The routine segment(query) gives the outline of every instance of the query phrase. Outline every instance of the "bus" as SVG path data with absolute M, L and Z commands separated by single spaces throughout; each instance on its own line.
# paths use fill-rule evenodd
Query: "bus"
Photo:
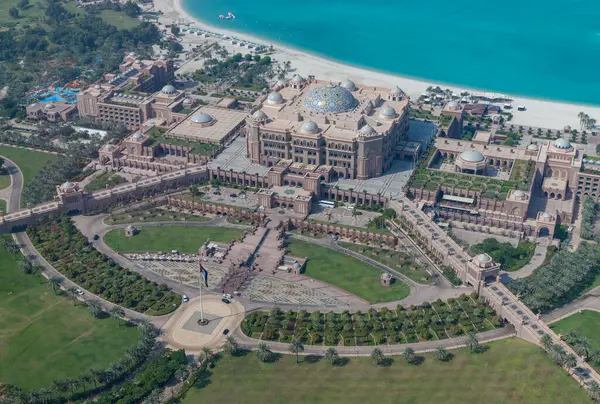
M 320 200 L 318 204 L 318 206 L 326 208 L 334 208 L 335 206 L 335 202 L 324 200 Z

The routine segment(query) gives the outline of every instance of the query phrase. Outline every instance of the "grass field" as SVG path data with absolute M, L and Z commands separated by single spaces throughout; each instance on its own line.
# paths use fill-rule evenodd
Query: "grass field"
M 105 172 L 98 175 L 91 180 L 84 188 L 86 192 L 93 192 L 98 190 L 102 190 L 107 188 L 111 188 L 117 185 L 127 182 L 125 178 L 117 174 L 109 173 L 110 172 Z
M 124 13 L 111 10 L 104 10 L 100 12 L 100 16 L 103 20 L 109 24 L 116 26 L 118 30 L 125 29 L 130 29 L 135 27 L 140 24 L 140 21 L 135 18 L 130 17 Z
M 165 252 L 173 250 L 177 250 L 182 253 L 197 253 L 202 244 L 209 238 L 211 241 L 227 243 L 243 234 L 241 230 L 228 228 L 207 226 L 203 227 L 181 226 L 165 226 L 163 227 L 145 227 L 141 228 L 139 233 L 132 237 L 125 237 L 123 229 L 112 230 L 104 236 L 105 243 L 117 252 L 144 252 L 161 251 Z
M 566 318 L 551 324 L 550 326 L 555 332 L 563 334 L 563 335 L 570 331 L 575 331 L 578 336 L 584 336 L 588 338 L 591 346 L 596 349 L 600 349 L 600 312 L 589 310 L 583 310 L 582 312 L 573 314 Z
M 6 214 L 7 207 L 7 203 L 4 199 L 0 199 L 0 213 L 4 214 L 5 212 Z
M 139 337 L 137 329 L 133 327 L 121 326 L 111 318 L 99 320 L 93 319 L 83 305 L 75 306 L 64 297 L 54 295 L 42 275 L 24 275 L 12 255 L 0 247 L 0 383 L 13 384 L 25 389 L 49 386 L 54 379 L 78 376 L 81 372 L 91 369 L 102 369 L 120 357 L 126 349 L 136 344 Z
M 0 190 L 4 189 L 10 186 L 11 185 L 11 181 L 9 173 L 5 170 L 1 171 L 0 172 Z
M 112 215 L 109 218 L 105 219 L 105 223 L 110 224 L 139 223 L 145 222 L 149 223 L 153 222 L 176 221 L 195 221 L 202 222 L 209 221 L 213 218 L 209 217 L 200 216 L 157 208 L 151 208 L 122 214 Z
M 457 404 L 476 404 L 483 403 L 506 404 L 584 403 L 591 401 L 588 396 L 566 372 L 552 363 L 545 353 L 537 346 L 519 339 L 509 339 L 490 344 L 487 352 L 475 355 L 469 354 L 467 349 L 457 350 L 452 361 L 445 363 L 438 362 L 427 353 L 423 364 L 416 366 L 407 365 L 401 357 L 394 357 L 394 363 L 389 367 L 376 367 L 370 359 L 351 357 L 346 365 L 334 367 L 324 360 L 314 363 L 302 362 L 296 365 L 294 356 L 284 355 L 276 363 L 263 364 L 251 353 L 242 357 L 224 357 L 218 361 L 215 368 L 205 374 L 188 393 L 183 402 L 189 404 L 209 402 L 214 403 L 284 403 L 288 404 L 307 403 L 333 403 L 362 404 L 366 403 Z
M 326 282 L 349 292 L 372 303 L 393 301 L 402 299 L 408 296 L 410 292 L 408 285 L 398 280 L 390 287 L 384 287 L 380 285 L 380 279 L 381 271 L 356 259 L 339 252 L 334 251 L 328 248 L 294 240 L 290 240 L 288 245 L 289 255 L 299 257 L 308 257 L 309 260 L 306 265 L 305 275 Z
M 28 184 L 36 173 L 42 169 L 47 161 L 56 160 L 58 156 L 52 154 L 5 146 L 0 146 L 0 156 L 4 156 L 14 162 L 20 169 L 23 175 L 24 182 L 23 186 Z

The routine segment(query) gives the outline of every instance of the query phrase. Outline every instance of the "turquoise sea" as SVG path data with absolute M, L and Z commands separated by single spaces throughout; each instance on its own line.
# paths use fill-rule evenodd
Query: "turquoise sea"
M 378 0 L 370 1 L 348 0 L 305 0 L 301 1 L 269 0 L 183 0 L 183 5 L 188 12 L 208 24 L 260 37 L 265 43 L 276 42 L 353 65 L 441 83 L 539 98 L 600 105 L 600 2 L 596 0 L 509 0 L 499 1 L 465 0 Z M 236 20 L 219 20 L 217 15 L 229 12 L 236 14 Z

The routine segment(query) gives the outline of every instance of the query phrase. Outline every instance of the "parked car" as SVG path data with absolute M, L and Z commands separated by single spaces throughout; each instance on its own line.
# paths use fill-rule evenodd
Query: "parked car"
M 96 233 L 93 237 L 93 240 L 96 241 L 100 238 L 99 237 Z
M 189 301 L 189 297 L 186 295 L 184 295 L 182 296 L 183 302 L 187 302 Z
M 76 292 L 77 295 L 81 296 L 85 293 L 80 289 L 77 289 Z
M 227 293 L 225 294 L 223 294 L 223 298 L 230 299 L 232 298 L 232 295 Z
M 223 297 L 222 302 L 226 304 L 230 304 L 230 300 L 229 300 L 225 298 L 224 299 Z
M 238 196 L 237 195 L 236 193 L 232 193 L 231 192 L 230 197 L 234 198 Z
M 229 329 L 224 329 L 223 331 L 223 335 L 227 335 L 229 333 Z

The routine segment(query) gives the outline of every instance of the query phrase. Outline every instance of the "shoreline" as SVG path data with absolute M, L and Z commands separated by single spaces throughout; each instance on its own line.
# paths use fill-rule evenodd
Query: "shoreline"
M 183 7 L 182 0 L 154 0 L 154 9 L 163 11 L 161 22 L 170 24 L 172 20 L 177 21 L 181 19 L 198 28 L 244 39 L 251 42 L 273 45 L 275 52 L 270 56 L 279 62 L 290 61 L 293 72 L 304 76 L 313 75 L 322 80 L 341 81 L 349 79 L 358 84 L 380 87 L 392 88 L 397 85 L 412 97 L 422 94 L 428 86 L 439 86 L 444 89 L 449 88 L 454 92 L 467 91 L 474 93 L 499 93 L 474 88 L 418 79 L 380 71 L 369 68 L 350 65 L 319 55 L 300 50 L 272 41 L 240 32 L 211 25 L 200 20 L 192 15 Z M 578 113 L 583 111 L 600 121 L 600 106 L 580 104 L 518 96 L 507 93 L 502 93 L 513 100 L 514 107 L 512 111 L 513 117 L 509 124 L 547 128 L 563 130 L 565 126 L 569 125 L 574 129 L 580 130 Z M 214 38 L 203 38 L 190 35 L 185 35 L 191 42 L 200 43 Z M 521 112 L 515 108 L 519 105 L 527 106 L 527 111 Z M 229 44 L 228 48 L 239 49 Z M 240 52 L 245 48 L 239 48 Z

